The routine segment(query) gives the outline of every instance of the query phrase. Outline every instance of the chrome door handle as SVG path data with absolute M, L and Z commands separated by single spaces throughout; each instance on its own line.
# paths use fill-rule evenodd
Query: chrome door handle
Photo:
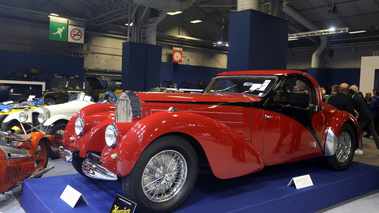
M 274 116 L 270 116 L 265 114 L 264 117 L 265 119 L 269 119 L 274 118 Z

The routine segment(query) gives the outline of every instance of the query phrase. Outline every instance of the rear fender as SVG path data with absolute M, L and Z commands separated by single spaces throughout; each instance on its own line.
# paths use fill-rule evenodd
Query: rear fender
M 175 112 L 169 112 L 165 111 L 152 114 L 141 120 L 131 127 L 127 127 L 128 123 L 117 123 L 118 130 L 121 134 L 122 138 L 118 138 L 119 143 L 113 150 L 109 150 L 106 145 L 102 157 L 107 158 L 117 151 L 118 155 L 115 165 L 120 176 L 125 176 L 130 173 L 136 162 L 145 148 L 156 139 L 162 136 L 170 134 L 184 134 L 190 136 L 200 144 L 205 153 L 212 170 L 216 177 L 223 179 L 238 177 L 244 175 L 258 171 L 263 168 L 263 157 L 255 147 L 247 139 L 230 127 L 215 120 L 198 114 L 177 111 Z
M 324 134 L 325 147 L 324 148 L 324 155 L 327 156 L 331 156 L 335 154 L 337 147 L 337 141 L 343 124 L 348 123 L 354 130 L 356 134 L 355 133 L 355 138 L 357 142 L 356 147 L 361 147 L 361 143 L 362 143 L 358 124 L 356 120 L 351 114 L 344 111 L 339 111 L 333 117 L 329 127 L 326 130 Z

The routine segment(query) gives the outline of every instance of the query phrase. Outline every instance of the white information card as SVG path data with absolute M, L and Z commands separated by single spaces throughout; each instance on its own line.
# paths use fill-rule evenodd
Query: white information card
M 287 186 L 295 185 L 296 189 L 299 189 L 311 186 L 313 186 L 313 183 L 309 174 L 305 175 L 292 178 L 290 182 L 289 182 Z
M 78 201 L 81 200 L 88 205 L 87 201 L 85 199 L 80 192 L 75 189 L 69 185 L 67 185 L 65 189 L 61 195 L 60 198 L 73 208 L 74 208 Z

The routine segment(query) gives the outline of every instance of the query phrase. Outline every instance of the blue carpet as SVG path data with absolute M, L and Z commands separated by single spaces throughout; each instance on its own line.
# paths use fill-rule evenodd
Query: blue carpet
M 207 173 L 200 173 L 196 186 L 182 207 L 175 211 L 180 213 L 217 212 L 292 212 L 314 212 L 343 201 L 379 189 L 379 167 L 372 166 L 354 162 L 347 171 L 339 172 L 331 171 L 320 166 L 313 160 L 268 167 L 260 172 L 243 177 L 227 180 L 220 180 Z M 123 195 L 120 182 L 109 182 L 93 180 L 76 174 L 36 179 L 25 180 L 22 197 L 21 206 L 29 213 L 40 212 L 108 212 L 110 208 L 116 193 Z M 71 186 L 82 193 L 88 204 L 80 202 L 74 209 L 59 198 L 67 185 Z M 312 178 L 314 186 L 296 190 L 294 186 L 287 186 L 291 178 L 307 174 Z

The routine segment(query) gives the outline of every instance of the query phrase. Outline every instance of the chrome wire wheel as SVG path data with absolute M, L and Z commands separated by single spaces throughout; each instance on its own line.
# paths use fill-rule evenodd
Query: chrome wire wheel
M 187 177 L 187 170 L 188 170 L 186 161 L 182 154 L 174 150 L 164 150 L 153 156 L 149 161 L 144 169 L 141 181 L 142 190 L 145 195 L 150 201 L 155 202 L 164 202 L 169 200 L 173 198 L 182 188 L 186 181 Z
M 340 136 L 338 138 L 337 144 L 336 157 L 338 161 L 338 162 L 342 163 L 346 162 L 349 158 L 351 150 L 352 143 L 352 139 L 350 134 L 348 132 L 344 131 L 345 132 L 341 132 Z

